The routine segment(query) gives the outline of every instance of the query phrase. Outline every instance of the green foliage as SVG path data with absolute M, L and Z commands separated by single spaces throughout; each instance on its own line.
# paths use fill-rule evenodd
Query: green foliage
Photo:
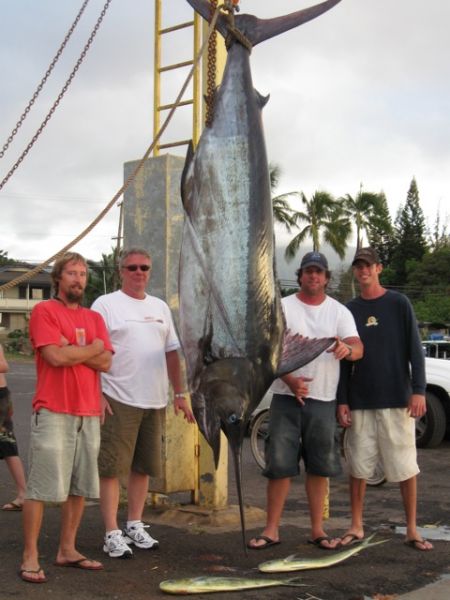
M 425 255 L 421 262 L 414 261 L 414 265 L 408 260 L 408 275 L 407 284 L 405 290 L 408 296 L 420 306 L 422 312 L 426 306 L 431 307 L 432 303 L 430 298 L 434 298 L 434 302 L 435 306 L 432 312 L 440 311 L 445 313 L 446 302 L 450 295 L 450 247 L 446 247 Z M 441 318 L 446 322 L 450 322 L 450 314 L 447 314 L 447 318 Z M 435 320 L 431 317 L 424 320 Z M 419 303 L 425 301 L 425 306 Z
M 15 353 L 19 354 L 32 355 L 32 350 L 31 345 L 29 340 L 29 336 L 28 323 L 24 329 L 16 329 L 12 331 L 7 334 L 7 341 L 5 344 L 5 350 L 10 353 Z
M 289 296 L 299 291 L 299 289 L 298 287 L 292 288 L 282 287 L 280 291 L 281 292 L 281 296 L 284 297 Z
M 17 261 L 8 257 L 8 252 L 4 251 L 5 250 L 0 249 L 0 266 L 15 264 Z
M 433 250 L 438 250 L 446 247 L 450 247 L 450 236 L 448 233 L 447 225 L 448 217 L 446 222 L 441 223 L 441 216 L 439 210 L 436 215 L 435 221 L 433 226 L 433 230 L 430 236 L 429 240 L 430 248 Z
M 450 298 L 449 294 L 442 294 L 428 293 L 424 295 L 424 299 L 412 303 L 418 320 L 426 322 L 434 322 L 450 324 Z
M 88 260 L 89 272 L 89 276 L 84 298 L 83 304 L 87 306 L 91 306 L 95 299 L 101 295 L 117 290 L 119 286 L 119 281 L 117 267 L 116 253 L 113 248 L 110 254 L 102 254 L 102 259 L 99 261 Z
M 369 245 L 376 249 L 383 265 L 389 265 L 391 259 L 393 248 L 393 238 L 394 230 L 385 194 L 382 191 L 378 196 L 376 209 L 371 219 L 368 231 L 368 237 Z
M 352 268 L 351 266 L 346 269 L 342 268 L 339 272 L 333 274 L 333 291 L 331 294 L 331 284 L 330 287 L 330 293 L 335 299 L 344 304 L 345 304 L 357 294 L 356 290 L 355 281 L 354 281 Z M 335 282 L 335 278 L 338 280 Z
M 289 204 L 289 198 L 299 196 L 299 192 L 290 192 L 272 197 L 273 213 L 274 221 L 282 225 L 290 232 L 292 228 L 296 226 L 296 214 Z M 281 168 L 275 164 L 269 164 L 269 171 L 271 191 L 273 192 L 276 188 L 279 182 L 281 175 Z
M 401 286 L 405 285 L 408 275 L 407 262 L 413 259 L 417 261 L 421 261 L 427 251 L 426 228 L 424 215 L 420 205 L 418 187 L 415 179 L 413 178 L 410 185 L 405 205 L 399 209 L 396 219 L 395 226 L 395 243 L 392 254 L 392 259 L 389 265 L 396 271 L 396 285 Z
M 393 287 L 395 287 L 396 283 L 396 274 L 395 270 L 388 266 L 387 267 L 383 267 L 383 270 L 380 276 L 380 282 L 382 286 Z
M 386 199 L 384 193 L 364 192 L 361 185 L 359 192 L 355 198 L 347 194 L 342 200 L 344 208 L 349 218 L 355 225 L 356 232 L 357 248 L 364 246 L 364 233 L 368 241 L 375 242 L 377 238 L 382 238 L 392 234 L 392 226 Z
M 331 245 L 340 258 L 344 259 L 348 239 L 351 232 L 351 225 L 341 203 L 335 200 L 333 196 L 325 191 L 316 191 L 309 200 L 304 193 L 299 194 L 303 210 L 296 212 L 296 222 L 305 224 L 287 246 L 285 254 L 287 260 L 292 260 L 295 256 L 301 245 L 308 238 L 312 240 L 314 250 L 319 252 L 322 239 Z

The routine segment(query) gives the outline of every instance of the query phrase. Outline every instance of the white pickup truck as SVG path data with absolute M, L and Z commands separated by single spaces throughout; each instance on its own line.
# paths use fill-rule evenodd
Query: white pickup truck
M 427 401 L 427 414 L 416 422 L 416 439 L 418 447 L 436 447 L 441 443 L 446 433 L 450 433 L 450 360 L 425 357 L 427 387 L 426 391 Z

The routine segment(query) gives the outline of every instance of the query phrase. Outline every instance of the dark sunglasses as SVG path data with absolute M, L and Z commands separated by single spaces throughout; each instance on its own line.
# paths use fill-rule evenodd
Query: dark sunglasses
M 145 272 L 151 270 L 151 266 L 147 265 L 141 265 L 131 264 L 133 265 L 128 265 L 123 267 L 123 268 L 128 270 L 129 271 L 134 272 L 138 270 Z

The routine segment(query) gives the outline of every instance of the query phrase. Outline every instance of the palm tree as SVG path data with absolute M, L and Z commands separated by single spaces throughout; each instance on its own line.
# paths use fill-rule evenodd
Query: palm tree
M 98 296 L 114 291 L 118 288 L 116 252 L 114 247 L 109 255 L 102 253 L 102 257 L 100 261 L 96 261 L 88 260 L 89 272 L 89 277 L 86 289 L 84 303 L 89 307 Z
M 348 194 L 341 199 L 345 210 L 350 220 L 355 223 L 356 231 L 356 239 L 357 249 L 363 246 L 363 236 L 366 235 L 367 240 L 370 240 L 373 229 L 383 227 L 387 232 L 392 229 L 391 223 L 386 221 L 384 206 L 386 202 L 385 197 L 383 193 L 375 193 L 363 191 L 361 183 L 359 193 L 354 197 Z
M 305 210 L 296 213 L 297 227 L 299 222 L 306 223 L 300 231 L 291 241 L 286 248 L 285 256 L 288 261 L 294 258 L 301 244 L 308 238 L 312 239 L 314 251 L 320 251 L 321 238 L 330 245 L 340 258 L 344 259 L 348 238 L 351 232 L 351 224 L 348 217 L 343 208 L 342 203 L 336 201 L 330 193 L 323 191 L 316 191 L 310 200 L 301 192 L 300 198 Z
M 292 227 L 296 227 L 296 214 L 289 204 L 289 198 L 293 196 L 300 196 L 299 192 L 290 192 L 272 197 L 273 213 L 274 221 L 283 225 L 289 233 Z M 270 163 L 269 166 L 270 186 L 273 193 L 278 184 L 281 176 L 281 169 L 278 165 Z

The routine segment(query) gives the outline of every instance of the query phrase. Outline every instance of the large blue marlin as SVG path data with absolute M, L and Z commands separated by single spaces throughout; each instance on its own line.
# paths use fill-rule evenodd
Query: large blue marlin
M 234 456 L 243 535 L 245 539 L 241 486 L 241 449 L 249 417 L 275 378 L 309 362 L 331 345 L 334 339 L 309 340 L 286 333 L 274 265 L 274 242 L 271 191 L 261 115 L 262 108 L 267 101 L 253 87 L 249 59 L 251 46 L 317 17 L 337 4 L 341 0 L 329 0 L 318 5 L 278 18 L 262 20 L 250 15 L 234 16 L 233 30 L 244 36 L 230 34 L 230 20 L 222 13 L 217 20 L 217 30 L 228 39 L 228 55 L 222 82 L 216 94 L 212 124 L 204 130 L 195 153 L 189 148 L 182 180 L 182 197 L 185 213 L 180 269 L 180 334 L 186 361 L 193 408 L 200 429 L 213 450 L 216 463 L 219 457 L 221 428 L 227 437 Z M 187 0 L 207 20 L 211 18 L 211 6 L 207 0 Z

